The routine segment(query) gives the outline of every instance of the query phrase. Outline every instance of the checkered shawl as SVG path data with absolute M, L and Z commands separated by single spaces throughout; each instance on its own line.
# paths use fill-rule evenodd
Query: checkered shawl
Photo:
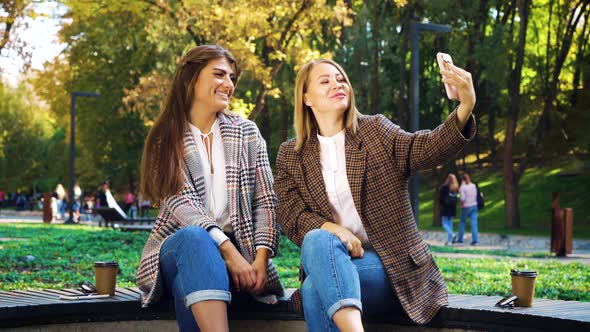
M 441 274 L 426 244 L 419 234 L 413 217 L 408 188 L 408 178 L 416 171 L 433 167 L 442 163 L 461 150 L 475 135 L 475 121 L 471 116 L 462 134 L 456 125 L 457 116 L 454 110 L 445 122 L 432 131 L 426 130 L 410 133 L 404 131 L 381 115 L 360 117 L 357 134 L 346 133 L 345 146 L 347 175 L 353 199 L 371 243 L 380 257 L 385 268 L 392 287 L 409 317 L 418 324 L 428 323 L 441 307 L 448 304 L 448 292 Z M 300 247 L 307 232 L 321 227 L 324 222 L 334 222 L 326 193 L 321 170 L 318 142 L 315 132 L 299 152 L 294 151 L 295 141 L 291 140 L 281 145 L 277 159 L 277 174 L 274 187 L 278 198 L 277 212 L 279 222 L 290 239 Z
M 218 117 L 225 155 L 229 211 L 229 216 L 239 251 L 248 262 L 252 262 L 255 257 L 257 245 L 267 246 L 278 253 L 279 234 L 275 216 L 276 197 L 272 187 L 273 178 L 266 150 L 266 144 L 254 123 L 238 116 L 229 116 L 219 113 Z M 157 301 L 162 294 L 162 279 L 160 273 L 159 255 L 161 246 L 168 237 L 184 226 L 196 225 L 208 230 L 212 227 L 219 227 L 215 220 L 208 215 L 204 207 L 208 198 L 205 192 L 203 170 L 199 157 L 197 147 L 190 129 L 187 129 L 184 136 L 184 189 L 179 193 L 160 200 L 160 211 L 154 227 L 145 245 L 137 273 L 137 284 L 142 293 L 142 306 L 145 307 Z M 275 267 L 269 259 L 268 270 L 268 282 L 265 293 L 283 296 L 283 290 Z

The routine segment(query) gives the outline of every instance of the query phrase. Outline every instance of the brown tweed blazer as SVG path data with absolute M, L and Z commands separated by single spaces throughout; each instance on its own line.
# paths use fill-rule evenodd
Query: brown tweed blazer
M 218 117 L 225 155 L 229 213 L 234 236 L 238 245 L 238 250 L 250 264 L 255 258 L 257 245 L 270 247 L 276 253 L 278 252 L 279 234 L 275 216 L 276 198 L 273 188 L 273 178 L 266 150 L 266 144 L 254 122 L 236 116 L 230 116 L 219 113 Z M 212 227 L 219 227 L 215 220 L 208 216 L 204 207 L 208 198 L 205 192 L 203 170 L 191 130 L 187 129 L 184 136 L 184 188 L 180 193 L 161 200 L 158 218 L 144 247 L 137 275 L 137 284 L 142 293 L 141 300 L 143 308 L 154 302 L 162 295 L 162 281 L 159 258 L 160 249 L 165 240 L 182 227 L 196 225 L 208 230 Z M 271 260 L 268 262 L 268 281 L 264 294 L 283 296 L 283 290 L 276 269 Z
M 346 133 L 345 149 L 347 174 L 352 196 L 370 241 L 383 262 L 391 284 L 405 311 L 415 323 L 424 324 L 430 321 L 441 307 L 448 304 L 448 295 L 445 282 L 426 244 L 419 234 L 413 217 L 408 188 L 408 177 L 417 171 L 439 165 L 461 150 L 475 135 L 475 122 L 472 115 L 462 133 L 456 125 L 457 117 L 455 110 L 445 122 L 432 131 L 426 130 L 410 133 L 404 131 L 381 115 L 360 117 L 357 134 Z M 277 213 L 279 222 L 290 239 L 300 247 L 307 232 L 321 227 L 323 223 L 333 221 L 321 171 L 318 140 L 314 133 L 300 152 L 294 151 L 295 141 L 291 140 L 282 144 L 277 157 L 277 175 L 275 181 L 275 189 L 278 198 Z

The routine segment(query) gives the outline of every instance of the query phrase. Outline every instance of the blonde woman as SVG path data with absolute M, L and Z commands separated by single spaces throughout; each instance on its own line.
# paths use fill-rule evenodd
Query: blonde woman
M 453 230 L 453 222 L 456 215 L 456 209 L 459 187 L 457 179 L 454 174 L 450 173 L 447 177 L 445 183 L 440 188 L 439 193 L 440 211 L 442 227 L 447 233 L 447 240 L 445 245 L 449 245 L 455 242 L 456 236 Z
M 278 153 L 275 189 L 278 199 L 277 214 L 286 235 L 303 250 L 301 258 L 303 277 L 301 291 L 294 294 L 293 301 L 297 308 L 302 303 L 308 331 L 363 331 L 361 315 L 388 312 L 400 304 L 413 322 L 424 324 L 432 319 L 440 307 L 447 304 L 447 288 L 426 244 L 419 235 L 410 204 L 407 182 L 412 173 L 443 163 L 463 148 L 475 134 L 475 123 L 471 114 L 476 99 L 470 74 L 451 65 L 449 70 L 442 71 L 443 81 L 458 88 L 460 104 L 439 127 L 432 131 L 405 132 L 382 115 L 364 116 L 356 110 L 353 89 L 343 69 L 334 61 L 321 59 L 305 64 L 298 72 L 295 90 L 295 124 L 296 138 L 282 144 Z

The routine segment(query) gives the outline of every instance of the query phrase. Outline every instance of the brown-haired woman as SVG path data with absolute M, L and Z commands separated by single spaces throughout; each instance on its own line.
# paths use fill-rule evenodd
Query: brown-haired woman
M 334 61 L 322 59 L 305 64 L 297 74 L 295 94 L 295 122 L 296 138 L 281 145 L 277 159 L 277 175 L 275 185 L 278 199 L 277 214 L 287 236 L 302 249 L 301 261 L 304 274 L 301 290 L 292 296 L 296 305 L 302 302 L 308 331 L 362 331 L 361 312 L 377 314 L 390 311 L 397 302 L 414 322 L 422 324 L 431 320 L 440 308 L 448 302 L 447 288 L 426 244 L 418 232 L 410 204 L 407 181 L 413 173 L 442 163 L 463 148 L 475 133 L 475 122 L 470 114 L 476 101 L 470 74 L 454 66 L 442 71 L 443 81 L 457 88 L 461 103 L 442 125 L 431 131 L 405 132 L 382 115 L 362 116 L 355 107 L 353 89 L 343 69 Z
M 440 211 L 442 227 L 447 232 L 447 240 L 445 245 L 449 245 L 455 242 L 456 236 L 453 230 L 453 222 L 456 215 L 456 208 L 458 196 L 459 185 L 456 177 L 453 173 L 449 173 L 444 184 L 440 188 L 439 193 Z
M 254 123 L 233 114 L 228 108 L 238 74 L 236 62 L 230 52 L 217 45 L 203 45 L 190 50 L 182 59 L 175 72 L 168 95 L 161 113 L 147 136 L 143 154 L 141 183 L 143 196 L 159 204 L 159 215 L 145 246 L 137 274 L 138 285 L 142 293 L 142 306 L 148 306 L 165 294 L 173 296 L 179 329 L 183 331 L 205 330 L 228 331 L 227 304 L 231 300 L 230 281 L 235 291 L 248 293 L 260 300 L 273 303 L 283 292 L 276 270 L 269 258 L 277 251 L 279 234 L 276 226 L 275 213 L 276 197 L 272 188 L 273 181 L 266 150 L 266 145 Z

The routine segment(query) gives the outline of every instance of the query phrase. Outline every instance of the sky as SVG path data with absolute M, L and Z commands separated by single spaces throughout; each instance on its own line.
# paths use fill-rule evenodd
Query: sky
M 31 67 L 35 69 L 42 69 L 45 62 L 49 61 L 59 54 L 65 48 L 66 44 L 59 42 L 57 34 L 60 28 L 61 16 L 65 13 L 67 9 L 64 5 L 53 2 L 44 2 L 40 3 L 33 3 L 35 11 L 41 14 L 46 14 L 38 16 L 35 20 L 28 17 L 24 19 L 29 25 L 28 29 L 24 29 L 17 32 L 23 41 L 29 45 L 25 49 L 32 52 Z M 0 57 L 0 65 L 3 80 L 14 86 L 24 77 L 21 73 L 23 65 L 23 60 L 14 52 L 7 52 L 7 55 L 3 53 Z

